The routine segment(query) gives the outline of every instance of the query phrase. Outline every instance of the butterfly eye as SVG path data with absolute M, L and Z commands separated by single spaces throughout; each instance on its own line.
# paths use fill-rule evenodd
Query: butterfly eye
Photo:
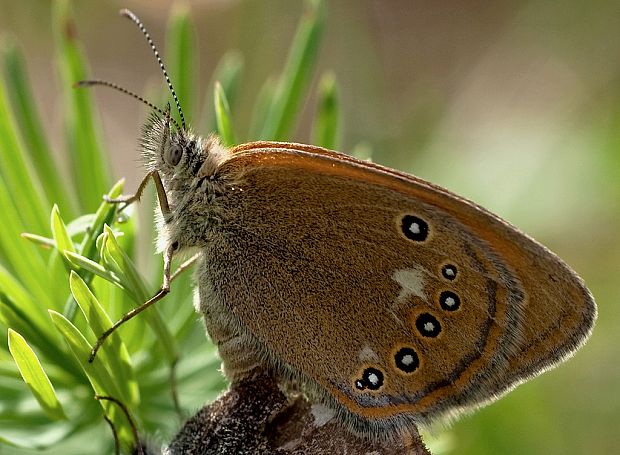
M 167 149 L 165 157 L 165 161 L 172 166 L 177 166 L 181 160 L 183 153 L 183 149 L 180 145 L 176 144 L 168 148 Z

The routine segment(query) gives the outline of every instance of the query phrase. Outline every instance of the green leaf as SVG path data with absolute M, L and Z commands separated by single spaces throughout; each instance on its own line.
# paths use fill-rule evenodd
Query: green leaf
M 41 277 L 48 276 L 49 270 L 39 250 L 29 246 L 25 247 L 25 243 L 21 241 L 20 235 L 23 230 L 23 224 L 19 219 L 19 210 L 11 199 L 10 190 L 5 186 L 2 178 L 0 176 L 0 212 L 2 216 L 2 227 L 0 231 L 0 257 L 3 264 L 21 280 L 24 286 L 41 305 L 51 307 L 53 294 Z M 2 122 L 0 118 L 0 130 Z M 0 149 L 0 154 L 4 153 Z
M 104 155 L 99 122 L 96 121 L 89 90 L 72 88 L 75 83 L 86 78 L 88 73 L 82 53 L 81 47 L 76 40 L 76 27 L 70 12 L 69 2 L 65 0 L 60 0 L 52 3 L 54 16 L 53 29 L 55 37 L 61 83 L 65 109 L 64 119 L 66 130 L 66 138 L 68 146 L 68 155 L 75 187 L 80 189 L 76 192 L 82 209 L 91 210 L 99 205 L 101 196 L 108 186 L 110 181 L 108 163 Z
M 138 303 L 142 303 L 148 299 L 148 293 L 146 284 L 140 275 L 133 262 L 125 252 L 121 249 L 113 232 L 109 226 L 104 225 L 104 234 L 102 248 L 102 259 L 105 265 L 113 271 L 123 283 L 123 287 L 131 294 L 133 295 Z
M 137 405 L 139 401 L 139 391 L 128 352 L 118 333 L 114 332 L 106 340 L 98 353 L 110 367 L 111 371 L 115 372 L 118 376 L 117 382 L 122 394 L 121 398 L 127 404 L 131 406 Z M 99 336 L 112 326 L 111 320 L 99 302 L 83 280 L 79 276 L 76 272 L 72 271 L 70 275 L 70 287 L 73 295 L 95 336 Z
M 24 225 L 35 231 L 42 232 L 46 226 L 45 215 L 48 211 L 49 203 L 41 185 L 35 177 L 35 174 L 25 152 L 21 139 L 17 133 L 17 128 L 6 98 L 4 85 L 0 83 L 0 176 L 8 192 L 7 196 L 18 209 L 14 221 L 21 220 Z M 2 217 L 6 220 L 4 213 Z
M 230 106 L 234 106 L 239 90 L 240 82 L 244 64 L 242 55 L 237 51 L 228 51 L 220 60 L 213 73 L 213 79 L 209 86 L 214 86 L 217 81 L 221 84 L 223 91 L 226 95 Z M 210 132 L 216 131 L 217 125 L 214 102 L 210 101 L 210 90 L 207 96 L 209 101 L 205 102 L 203 113 L 203 120 L 206 122 L 205 131 Z
M 54 240 L 58 249 L 61 251 L 68 251 L 74 253 L 76 252 L 75 247 L 68 233 L 66 226 L 60 216 L 59 210 L 57 205 L 54 205 L 52 209 L 51 218 L 51 228 Z
M 33 243 L 40 246 L 44 248 L 56 248 L 56 244 L 54 240 L 50 238 L 34 234 L 26 233 L 21 233 L 21 237 L 32 242 Z
M 331 72 L 323 75 L 319 85 L 319 108 L 315 119 L 313 131 L 313 144 L 334 150 L 338 149 L 338 122 L 339 118 L 337 94 L 337 90 L 335 78 Z
M 186 5 L 174 2 L 167 31 L 167 59 L 170 76 L 184 113 L 187 122 L 191 123 L 192 115 L 194 108 L 196 71 L 195 70 L 198 66 L 197 54 L 195 50 L 195 35 L 189 9 Z
M 218 133 L 224 146 L 231 147 L 236 144 L 236 142 L 232 126 L 230 108 L 224 91 L 220 83 L 216 81 L 214 92 L 214 100 Z
M 268 116 L 277 86 L 277 82 L 275 78 L 271 77 L 264 82 L 259 91 L 252 111 L 248 140 L 253 141 L 259 138 Z
M 315 64 L 324 23 L 325 15 L 325 9 L 323 0 L 306 0 L 306 6 L 307 10 L 300 23 L 293 41 L 286 65 L 281 78 L 273 101 L 265 122 L 260 138 L 266 140 L 284 140 L 289 138 L 293 123 L 299 111 L 299 106 Z
M 100 205 L 91 220 L 90 226 L 86 229 L 86 233 L 78 249 L 81 255 L 97 259 L 100 257 L 97 254 L 96 240 L 103 231 L 104 224 L 111 224 L 116 214 L 117 206 L 101 200 Z M 76 311 L 76 302 L 70 295 L 64 306 L 63 313 L 69 320 L 72 320 Z M 107 196 L 112 199 L 118 197 L 122 191 L 124 180 L 121 180 L 114 185 L 108 193 Z M 93 277 L 92 272 L 89 268 L 85 267 L 84 270 L 77 271 L 87 284 L 90 284 Z M 65 257 L 71 260 L 67 255 L 63 253 Z M 90 266 L 94 261 L 89 261 Z
M 106 226 L 104 232 L 105 237 L 102 247 L 104 252 L 103 257 L 108 265 L 113 265 L 117 270 L 118 275 L 129 293 L 136 301 L 139 304 L 144 303 L 153 296 L 148 293 L 146 285 L 131 260 L 119 246 L 112 230 Z M 178 353 L 175 340 L 157 308 L 151 307 L 145 314 L 149 323 L 156 334 L 158 342 L 163 348 L 169 362 L 172 364 L 176 363 L 178 357 Z
M 25 60 L 17 45 L 9 40 L 5 40 L 5 44 L 2 54 L 4 76 L 16 121 L 18 126 L 31 162 L 40 182 L 44 182 L 45 192 L 50 200 L 60 205 L 74 217 L 76 207 L 71 188 L 60 176 L 59 169 L 53 158 L 53 154 L 46 139 L 37 109 L 35 105 L 26 70 Z
M 48 377 L 41 365 L 36 355 L 22 336 L 14 330 L 8 329 L 8 344 L 9 350 L 18 368 L 23 379 L 42 408 L 51 419 L 58 420 L 67 418 L 62 406 Z
M 110 370 L 111 366 L 104 361 L 104 357 L 95 359 L 92 363 L 87 362 L 90 355 L 91 347 L 84 335 L 68 320 L 62 315 L 50 309 L 49 313 L 53 323 L 58 331 L 66 341 L 75 358 L 81 366 L 87 377 L 96 395 L 100 395 L 116 397 L 121 396 L 121 390 L 115 378 L 116 373 Z M 132 447 L 134 442 L 132 432 L 127 422 L 116 407 L 106 402 L 101 402 L 102 407 L 117 429 L 119 438 L 125 447 Z
M 73 264 L 78 267 L 82 268 L 95 275 L 99 276 L 104 279 L 121 287 L 123 287 L 120 279 L 115 274 L 108 270 L 103 266 L 96 262 L 91 260 L 88 258 L 79 254 L 68 251 L 64 253 L 66 258 Z

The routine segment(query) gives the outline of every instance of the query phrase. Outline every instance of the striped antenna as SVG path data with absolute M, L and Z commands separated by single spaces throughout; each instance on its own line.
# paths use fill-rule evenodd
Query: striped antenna
M 161 109 L 142 97 L 114 83 L 103 80 L 94 79 L 92 80 L 82 80 L 75 83 L 73 87 L 88 87 L 97 85 L 101 86 L 105 86 L 113 89 L 130 96 L 139 101 L 145 104 L 149 107 L 156 111 L 164 117 L 168 117 L 174 123 L 176 127 L 180 130 L 180 126 L 175 119 L 169 116 L 169 112 L 168 114 Z
M 127 9 L 121 9 L 120 14 L 130 19 L 137 25 L 142 32 L 150 46 L 156 58 L 163 73 L 178 110 L 180 117 L 183 130 L 186 129 L 185 119 L 181 108 L 179 100 L 166 70 L 164 64 L 156 47 L 148 32 L 141 21 L 134 13 Z

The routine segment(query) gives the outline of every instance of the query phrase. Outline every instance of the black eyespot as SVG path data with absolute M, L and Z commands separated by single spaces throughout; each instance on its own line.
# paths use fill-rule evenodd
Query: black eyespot
M 181 145 L 175 144 L 170 147 L 167 151 L 167 161 L 171 166 L 175 166 L 178 165 L 181 160 L 183 153 L 183 149 Z
M 172 243 L 171 247 L 173 251 L 177 251 L 179 247 L 179 243 L 180 242 L 176 241 Z
M 428 225 L 425 221 L 420 218 L 416 216 L 410 215 L 405 215 L 402 219 L 402 226 L 401 226 L 403 234 L 409 239 L 415 241 L 423 241 L 427 238 L 429 229 Z
M 411 348 L 404 347 L 397 352 L 395 356 L 395 363 L 397 367 L 404 372 L 411 373 L 415 371 L 419 366 L 419 358 L 417 352 Z
M 422 336 L 435 338 L 434 337 L 438 336 L 441 331 L 441 326 L 438 320 L 432 315 L 428 313 L 422 313 L 417 319 L 415 325 L 418 330 Z
M 450 281 L 452 281 L 456 279 L 457 273 L 457 267 L 451 264 L 447 264 L 442 267 L 441 273 L 444 278 Z
M 453 311 L 457 310 L 460 306 L 460 299 L 456 293 L 449 291 L 444 291 L 440 294 L 439 301 L 441 308 L 447 311 Z
M 363 373 L 362 378 L 357 380 L 355 383 L 356 388 L 361 390 L 368 389 L 373 390 L 377 390 L 381 388 L 383 384 L 384 380 L 384 376 L 382 372 L 375 368 L 370 367 L 365 369 Z

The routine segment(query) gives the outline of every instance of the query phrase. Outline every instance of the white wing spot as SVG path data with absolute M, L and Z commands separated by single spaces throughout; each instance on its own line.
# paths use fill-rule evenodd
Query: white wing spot
M 358 358 L 362 363 L 375 363 L 379 362 L 380 359 L 377 353 L 367 345 L 366 345 L 359 351 Z
M 420 232 L 420 227 L 418 223 L 415 222 L 410 225 L 409 230 L 414 234 L 419 234 Z
M 379 379 L 377 375 L 374 373 L 370 373 L 372 374 L 369 374 L 367 379 L 371 384 L 375 385 L 379 383 Z
M 414 361 L 413 356 L 409 354 L 406 355 L 402 357 L 401 362 L 405 365 L 411 365 Z
M 392 276 L 392 279 L 396 281 L 402 288 L 400 293 L 397 299 L 398 303 L 408 300 L 411 296 L 417 296 L 426 301 L 427 297 L 424 291 L 424 280 L 423 275 L 426 271 L 422 268 L 412 268 L 410 269 L 400 269 L 395 271 Z
M 453 297 L 447 297 L 444 302 L 446 306 L 450 307 L 454 306 L 456 302 L 455 301 Z
M 434 324 L 431 322 L 426 322 L 424 325 L 424 330 L 427 332 L 433 332 L 435 328 Z

